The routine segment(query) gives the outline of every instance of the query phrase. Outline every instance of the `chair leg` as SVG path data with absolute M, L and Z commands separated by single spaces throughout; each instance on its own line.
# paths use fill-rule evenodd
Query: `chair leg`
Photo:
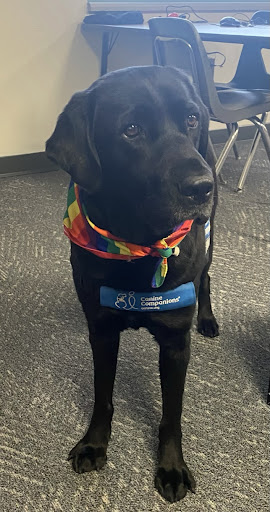
M 255 118 L 255 117 L 250 119 L 257 127 L 257 128 L 248 156 L 237 186 L 237 192 L 242 190 L 249 170 L 257 148 L 259 142 L 261 137 L 262 137 L 269 160 L 270 160 L 269 153 L 270 143 L 270 139 L 266 128 L 264 124 L 267 118 L 267 113 L 263 113 L 261 119 Z M 262 135 L 262 131 L 264 133 L 264 137 L 267 141 L 265 143 Z M 265 133 L 266 130 L 266 135 Z
M 233 148 L 234 153 L 235 157 L 236 160 L 240 160 L 241 158 L 241 157 L 238 152 L 238 149 L 236 143 L 234 143 Z M 227 129 L 229 136 L 231 133 L 231 124 L 227 124 L 226 127 L 227 125 Z
M 236 123 L 232 123 L 231 128 L 231 132 L 229 137 L 218 159 L 216 166 L 216 172 L 217 176 L 218 176 L 223 166 L 228 154 L 230 150 L 234 144 L 237 138 L 239 130 L 238 124 Z
M 215 166 L 215 170 L 218 159 L 211 139 L 209 135 L 208 146 L 208 150 L 211 163 Z M 220 173 L 218 177 L 219 181 L 223 184 L 227 184 L 227 182 L 225 181 Z
M 266 119 L 267 114 L 266 114 L 264 124 L 262 121 L 256 117 L 251 118 L 251 120 L 257 127 L 260 132 L 269 161 L 270 163 L 270 137 L 267 129 L 265 125 Z
M 212 159 L 215 164 L 216 164 L 217 160 L 217 158 L 215 150 L 211 139 L 209 135 L 208 142 L 208 150 L 211 156 L 210 155 L 211 161 Z

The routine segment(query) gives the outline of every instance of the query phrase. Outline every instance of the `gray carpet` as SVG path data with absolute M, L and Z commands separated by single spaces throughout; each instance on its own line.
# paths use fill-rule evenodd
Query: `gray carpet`
M 220 325 L 220 337 L 212 340 L 204 338 L 193 329 L 192 355 L 187 380 L 183 417 L 183 443 L 185 457 L 197 480 L 197 491 L 195 495 L 190 494 L 180 503 L 169 505 L 158 495 L 153 486 L 161 402 L 158 372 L 158 351 L 155 342 L 145 330 L 124 332 L 122 339 L 114 396 L 115 412 L 106 468 L 99 473 L 76 475 L 66 460 L 69 449 L 78 441 L 87 427 L 93 404 L 93 368 L 85 321 L 74 291 L 69 262 L 69 243 L 62 233 L 61 222 L 65 207 L 68 178 L 62 171 L 2 179 L 0 217 L 1 277 L 1 361 L 3 380 L 1 395 L 3 401 L 1 431 L 1 510 L 5 512 L 21 511 L 30 512 L 76 511 L 137 512 L 171 511 L 194 512 L 268 512 L 268 408 L 266 404 L 269 361 L 269 213 L 270 173 L 263 148 L 259 148 L 243 192 L 237 196 L 233 190 L 243 163 L 228 159 L 223 173 L 229 184 L 220 187 L 220 202 L 217 215 L 216 246 L 212 275 L 212 297 L 214 310 Z M 247 153 L 248 143 L 242 142 L 239 147 L 243 156 Z

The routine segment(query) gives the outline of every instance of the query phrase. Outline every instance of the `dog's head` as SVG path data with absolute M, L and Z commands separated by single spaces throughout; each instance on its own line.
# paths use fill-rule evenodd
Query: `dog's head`
M 55 130 L 46 145 L 47 155 L 72 176 L 73 180 L 85 190 L 85 200 L 89 216 L 95 224 L 130 242 L 141 244 L 150 244 L 170 234 L 175 226 L 185 219 L 206 219 L 210 215 L 212 206 L 213 172 L 205 161 L 208 141 L 208 112 L 186 75 L 175 68 L 152 66 L 123 69 L 106 75 L 98 80 L 88 89 L 74 95 L 59 118 Z

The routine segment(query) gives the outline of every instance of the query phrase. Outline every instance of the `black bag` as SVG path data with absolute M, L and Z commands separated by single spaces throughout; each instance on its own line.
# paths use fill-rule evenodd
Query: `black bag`
M 93 14 L 89 15 L 84 18 L 83 22 L 87 24 L 97 24 L 118 25 L 124 25 L 143 24 L 144 21 L 142 13 L 139 11 L 97 11 Z

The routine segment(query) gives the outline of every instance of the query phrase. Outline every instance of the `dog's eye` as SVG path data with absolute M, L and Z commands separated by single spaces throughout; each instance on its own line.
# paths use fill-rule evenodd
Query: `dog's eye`
M 133 124 L 129 124 L 131 125 L 127 126 L 123 133 L 127 138 L 134 138 L 140 134 L 141 132 L 141 127 L 137 125 Z
M 186 120 L 187 126 L 189 128 L 197 128 L 199 122 L 198 117 L 194 114 L 192 114 L 188 116 Z

